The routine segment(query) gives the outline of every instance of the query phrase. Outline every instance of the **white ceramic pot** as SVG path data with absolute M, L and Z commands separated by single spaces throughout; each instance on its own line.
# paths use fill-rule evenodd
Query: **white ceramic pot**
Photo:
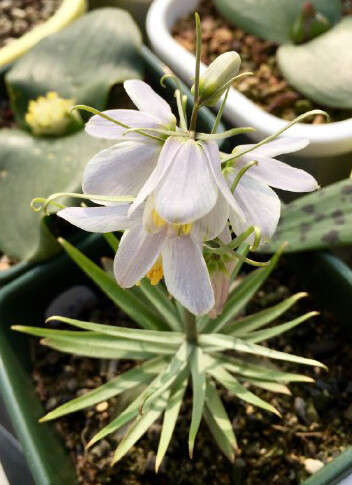
M 187 83 L 191 84 L 191 79 L 194 74 L 195 56 L 189 52 L 174 39 L 171 34 L 172 27 L 179 18 L 195 10 L 201 0 L 154 0 L 147 17 L 147 32 L 153 49 L 164 62 L 180 77 Z M 300 156 L 312 158 L 323 157 L 329 157 L 346 154 L 352 151 L 352 118 L 347 120 L 323 125 L 298 124 L 290 129 L 289 134 L 293 136 L 301 136 L 309 138 L 311 145 L 297 154 Z M 249 135 L 253 140 L 258 141 L 271 135 L 285 126 L 287 122 L 262 110 L 254 103 L 235 89 L 231 89 L 224 115 L 227 120 L 237 126 L 253 126 L 257 131 Z M 206 69 L 204 64 L 201 69 Z

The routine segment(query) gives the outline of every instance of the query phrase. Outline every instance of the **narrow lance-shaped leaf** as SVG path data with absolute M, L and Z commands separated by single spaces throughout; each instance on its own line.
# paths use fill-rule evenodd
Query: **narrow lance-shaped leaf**
M 287 386 L 281 383 L 271 382 L 259 380 L 251 379 L 246 379 L 245 382 L 252 385 L 252 386 L 267 390 L 274 393 L 278 393 L 287 395 L 291 395 L 291 392 Z
M 188 368 L 185 368 L 180 374 L 172 386 L 165 411 L 162 429 L 155 464 L 155 471 L 158 472 L 161 463 L 165 455 L 172 437 L 183 399 L 187 386 L 189 374 Z
M 200 347 L 195 346 L 191 355 L 190 363 L 192 379 L 193 395 L 193 400 L 192 415 L 189 436 L 189 454 L 192 459 L 193 457 L 194 445 L 196 436 L 199 428 L 203 412 L 205 399 L 206 387 L 205 362 L 203 353 Z

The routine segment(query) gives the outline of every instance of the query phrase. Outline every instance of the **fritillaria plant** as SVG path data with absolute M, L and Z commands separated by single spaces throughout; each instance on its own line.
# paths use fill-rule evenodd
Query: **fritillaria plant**
M 125 88 L 138 110 L 112 110 L 101 112 L 86 106 L 76 106 L 94 114 L 86 125 L 87 132 L 93 136 L 116 140 L 115 145 L 98 153 L 87 165 L 82 181 L 83 195 L 71 194 L 98 204 L 93 207 L 64 207 L 54 201 L 63 194 L 55 194 L 47 199 L 35 199 L 32 206 L 38 211 L 38 201 L 46 212 L 52 203 L 59 207 L 58 216 L 87 231 L 103 233 L 116 253 L 113 268 L 101 269 L 66 241 L 61 242 L 66 251 L 83 270 L 140 328 L 128 328 L 81 321 L 57 316 L 53 318 L 79 330 L 60 330 L 16 326 L 16 330 L 42 337 L 45 345 L 62 351 L 96 358 L 137 359 L 136 366 L 96 389 L 61 406 L 41 419 L 47 421 L 101 402 L 143 385 L 145 390 L 127 408 L 91 439 L 87 447 L 130 423 L 113 459 L 114 464 L 127 452 L 155 420 L 164 415 L 156 463 L 158 469 L 169 445 L 187 386 L 192 385 L 193 405 L 189 436 L 189 452 L 192 457 L 198 429 L 203 416 L 220 448 L 230 460 L 234 459 L 237 444 L 233 428 L 216 386 L 221 385 L 240 399 L 278 415 L 279 411 L 252 392 L 251 387 L 265 388 L 274 392 L 289 393 L 287 383 L 312 381 L 309 377 L 283 372 L 266 364 L 267 359 L 317 366 L 324 366 L 316 361 L 274 350 L 259 344 L 294 327 L 317 313 L 310 313 L 286 323 L 265 328 L 306 294 L 301 293 L 255 315 L 243 316 L 245 306 L 272 271 L 279 257 L 280 250 L 269 262 L 257 262 L 248 258 L 248 252 L 269 241 L 275 231 L 280 215 L 280 200 L 271 187 L 298 192 L 312 191 L 318 188 L 316 181 L 307 173 L 275 160 L 275 156 L 301 149 L 307 145 L 307 139 L 280 138 L 283 130 L 255 145 L 238 146 L 231 154 L 221 153 L 216 141 L 252 130 L 248 128 L 237 128 L 221 133 L 217 133 L 229 90 L 238 77 L 240 59 L 236 52 L 224 53 L 200 76 L 200 22 L 197 14 L 197 60 L 193 91 L 194 105 L 189 123 L 186 108 L 187 100 L 178 79 L 176 93 L 179 124 L 167 103 L 142 81 L 126 81 Z M 213 106 L 219 102 L 220 108 L 211 134 L 197 131 L 197 115 L 201 106 Z M 244 262 L 258 267 L 234 287 L 233 283 Z M 113 233 L 123 231 L 121 241 Z

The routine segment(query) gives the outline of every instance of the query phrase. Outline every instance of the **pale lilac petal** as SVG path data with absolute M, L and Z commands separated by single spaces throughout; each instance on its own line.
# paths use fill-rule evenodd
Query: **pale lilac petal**
M 166 227 L 161 230 L 157 233 L 153 234 L 146 232 L 141 224 L 125 232 L 121 240 L 120 245 L 114 260 L 114 274 L 119 285 L 124 288 L 128 288 L 134 286 L 137 282 L 141 280 L 152 267 L 160 255 L 160 251 L 166 236 Z
M 172 163 L 177 153 L 181 148 L 184 142 L 184 138 L 169 137 L 162 148 L 156 168 L 154 170 L 138 194 L 130 209 L 130 214 L 132 214 L 135 209 L 151 194 L 164 175 L 167 171 L 169 167 Z
M 146 144 L 136 141 L 127 141 L 101 151 L 89 161 L 84 171 L 82 184 L 83 192 L 88 194 L 105 195 L 134 195 L 138 194 L 140 190 L 148 179 L 156 165 L 161 148 L 158 144 Z
M 202 147 L 193 140 L 189 140 L 182 143 L 181 148 L 174 157 L 171 165 L 153 193 L 155 200 L 155 206 L 156 210 L 161 217 L 168 222 L 180 224 L 192 222 L 202 217 L 212 210 L 217 200 L 218 194 L 218 189 Z
M 256 154 L 265 157 L 275 157 L 279 155 L 290 153 L 304 149 L 309 143 L 309 139 L 300 137 L 295 138 L 293 137 L 280 137 L 271 142 L 265 144 L 259 147 L 254 149 L 251 153 L 251 155 Z M 255 146 L 254 144 L 249 144 L 238 147 L 241 152 Z
M 218 236 L 221 241 L 226 244 L 229 244 L 232 240 L 231 232 L 228 224 L 226 224 L 223 230 Z
M 137 139 L 153 143 L 153 140 L 134 132 L 123 135 L 127 129 L 105 119 L 98 115 L 95 115 L 90 118 L 85 127 L 86 132 L 93 137 L 123 141 L 130 139 Z M 109 110 L 102 112 L 106 115 L 132 128 L 160 128 L 160 120 L 151 114 L 139 112 L 139 111 L 128 109 L 118 109 L 116 110 Z
M 221 168 L 221 161 L 219 149 L 217 143 L 214 141 L 208 141 L 203 143 L 203 147 L 208 159 L 212 172 L 220 191 L 229 204 L 231 209 L 236 213 L 239 218 L 244 220 L 244 215 L 242 210 L 233 196 L 227 183 L 222 173 Z
M 207 267 L 202 254 L 202 244 L 194 242 L 190 236 L 175 236 L 167 238 L 162 248 L 162 261 L 165 281 L 168 291 L 186 308 L 192 313 L 198 315 L 205 314 L 213 307 L 215 302 L 213 292 Z
M 252 152 L 242 156 L 239 160 L 238 167 L 240 168 L 245 165 L 254 160 L 258 162 L 258 165 L 251 167 L 248 171 L 248 177 L 252 177 L 272 187 L 278 188 L 283 190 L 295 192 L 310 192 L 319 188 L 317 181 L 308 173 L 303 170 L 292 167 L 275 159 L 259 156 Z
M 149 85 L 142 81 L 138 80 L 129 80 L 124 82 L 124 88 L 131 99 L 140 111 L 154 115 L 162 124 L 169 125 L 176 125 L 176 120 L 167 102 L 156 93 Z
M 213 209 L 206 215 L 197 221 L 192 225 L 192 229 L 191 233 L 192 237 L 200 241 L 204 241 L 211 240 L 221 234 L 227 224 L 229 213 L 229 206 L 227 202 L 220 193 L 218 199 Z
M 232 282 L 231 275 L 236 265 L 236 261 L 229 261 L 226 265 L 226 271 L 220 270 L 216 270 L 211 276 L 211 281 L 214 293 L 215 299 L 215 304 L 211 311 L 209 312 L 208 316 L 211 318 L 215 318 L 222 313 L 225 304 L 228 298 L 230 290 L 230 286 Z
M 57 215 L 67 221 L 83 230 L 91 232 L 104 233 L 128 229 L 134 224 L 136 223 L 136 217 L 129 218 L 128 215 L 129 204 L 123 204 L 107 207 L 88 207 L 82 208 L 78 207 L 66 208 L 58 212 Z
M 280 211 L 281 207 L 280 200 L 275 192 L 268 186 L 250 177 L 245 175 L 241 179 L 235 190 L 234 194 L 245 215 L 245 222 L 241 221 L 234 212 L 230 211 L 230 220 L 232 228 L 237 236 L 253 225 L 258 226 L 261 230 L 261 242 L 262 244 L 270 240 L 276 229 L 280 216 Z M 252 243 L 255 240 L 253 235 L 247 240 Z

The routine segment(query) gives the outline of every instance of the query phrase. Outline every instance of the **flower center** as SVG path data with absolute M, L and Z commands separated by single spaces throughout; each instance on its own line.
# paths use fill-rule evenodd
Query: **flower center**
M 174 229 L 178 235 L 182 235 L 182 234 L 186 235 L 190 234 L 192 227 L 192 223 L 187 223 L 189 224 L 170 224 L 170 226 L 174 228 Z M 156 227 L 160 228 L 166 225 L 168 223 L 157 213 L 158 212 L 154 209 L 153 208 L 152 215 L 153 222 Z
M 159 258 L 153 266 L 150 271 L 147 272 L 146 277 L 151 280 L 151 285 L 155 286 L 156 285 L 158 284 L 163 277 L 163 270 L 161 258 Z

